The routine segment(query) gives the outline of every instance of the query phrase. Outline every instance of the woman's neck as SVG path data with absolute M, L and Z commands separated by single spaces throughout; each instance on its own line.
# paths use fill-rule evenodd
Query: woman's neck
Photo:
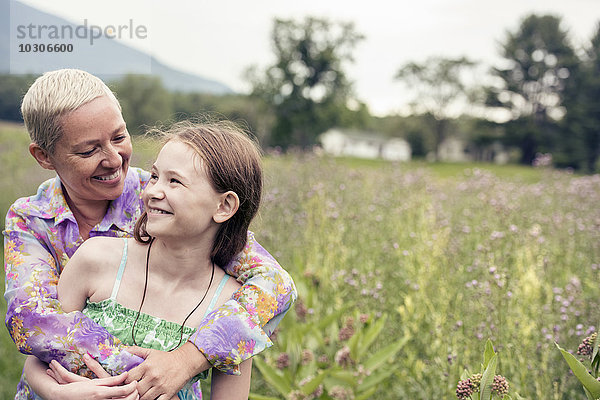
M 67 192 L 63 190 L 66 201 L 76 220 L 81 237 L 85 240 L 89 238 L 89 234 L 93 227 L 102 221 L 108 209 L 110 202 L 109 200 L 87 201 L 79 201 L 69 196 Z

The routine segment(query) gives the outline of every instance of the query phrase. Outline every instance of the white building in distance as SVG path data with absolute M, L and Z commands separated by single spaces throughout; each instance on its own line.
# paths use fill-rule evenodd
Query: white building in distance
M 405 140 L 401 138 L 388 138 L 375 134 L 370 134 L 363 132 L 353 131 L 336 128 L 333 128 L 320 135 L 319 139 L 322 145 L 323 150 L 328 154 L 335 156 L 348 156 L 372 159 L 380 158 L 391 161 L 410 161 L 411 157 L 411 148 L 409 143 Z

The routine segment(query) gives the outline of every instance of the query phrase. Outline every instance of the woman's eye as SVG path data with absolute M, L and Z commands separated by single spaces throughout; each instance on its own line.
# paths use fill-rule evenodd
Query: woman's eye
M 124 135 L 120 135 L 116 137 L 113 140 L 116 142 L 120 142 L 124 140 L 125 140 L 126 136 Z
M 92 155 L 92 153 L 93 153 L 95 149 L 93 149 L 88 151 L 82 152 L 78 152 L 77 154 L 81 156 L 86 157 Z

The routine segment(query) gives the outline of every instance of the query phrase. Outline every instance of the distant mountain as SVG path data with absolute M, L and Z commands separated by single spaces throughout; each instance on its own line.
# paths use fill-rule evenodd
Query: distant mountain
M 16 1 L 0 0 L 0 73 L 27 73 L 40 74 L 46 71 L 62 68 L 78 68 L 91 72 L 107 81 L 118 79 L 128 73 L 150 74 L 161 78 L 163 85 L 169 90 L 187 92 L 199 92 L 217 94 L 233 93 L 232 89 L 222 83 L 178 70 L 162 63 L 151 56 L 117 41 L 104 38 L 94 42 L 92 46 L 88 45 L 87 39 L 67 38 L 40 41 L 30 38 L 28 34 L 25 39 L 18 39 L 16 26 L 23 25 L 21 32 L 28 32 L 26 27 L 32 24 L 36 27 L 41 26 L 71 27 L 74 31 L 78 26 L 82 32 L 82 25 L 76 25 L 66 20 Z M 44 42 L 73 44 L 74 52 L 56 52 L 18 53 L 19 45 L 46 43 Z M 11 32 L 11 22 L 15 31 Z M 11 33 L 14 40 L 11 44 Z

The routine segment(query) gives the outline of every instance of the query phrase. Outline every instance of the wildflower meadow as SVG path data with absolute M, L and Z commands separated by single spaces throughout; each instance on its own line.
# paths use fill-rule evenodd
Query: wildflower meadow
M 583 176 L 545 168 L 467 164 L 392 163 L 378 160 L 336 159 L 313 153 L 278 154 L 267 152 L 264 162 L 266 175 L 262 209 L 252 228 L 258 239 L 294 277 L 300 297 L 273 334 L 273 346 L 255 358 L 250 399 L 438 399 L 471 398 L 586 399 L 586 393 L 555 344 L 575 355 L 581 342 L 596 331 L 600 317 L 598 280 L 600 276 L 600 176 Z M 33 193 L 39 182 L 47 177 L 27 153 L 27 135 L 18 127 L 0 128 L 0 161 L 3 169 L 0 211 L 4 214 L 15 197 Z M 0 336 L 0 397 L 7 398 L 13 395 L 23 361 L 4 328 Z M 146 167 L 154 152 L 137 141 L 135 165 Z

